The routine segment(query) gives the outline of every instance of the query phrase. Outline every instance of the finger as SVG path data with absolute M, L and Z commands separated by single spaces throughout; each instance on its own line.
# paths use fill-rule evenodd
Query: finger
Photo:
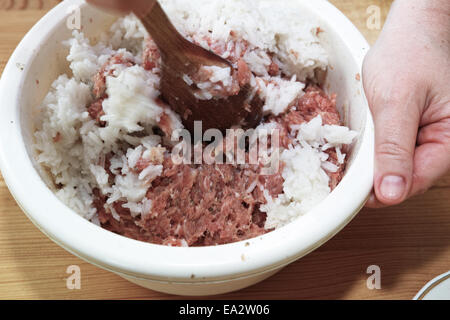
M 397 79 L 392 83 L 379 89 L 373 97 L 369 97 L 375 124 L 375 168 L 374 187 L 376 196 L 379 202 L 386 205 L 397 205 L 407 198 L 412 184 L 413 176 L 413 162 L 420 117 L 425 101 L 426 94 L 414 89 L 414 85 L 409 81 L 402 81 L 402 79 Z
M 450 129 L 450 123 L 441 122 L 427 126 L 421 130 L 418 139 L 419 146 L 416 149 L 414 160 L 414 171 L 412 188 L 410 194 L 412 196 L 424 193 L 427 190 L 441 177 L 450 171 L 450 137 L 449 133 Z M 437 140 L 437 137 L 441 137 L 441 140 Z
M 365 205 L 366 208 L 375 209 L 383 208 L 387 206 L 383 204 L 380 202 L 379 202 L 374 192 L 375 191 L 372 191 L 370 196 L 368 200 Z

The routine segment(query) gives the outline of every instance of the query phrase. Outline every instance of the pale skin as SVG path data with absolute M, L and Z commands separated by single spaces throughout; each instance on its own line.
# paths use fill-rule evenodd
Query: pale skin
M 413 196 L 423 193 L 450 170 L 450 0 L 396 0 L 393 4 L 391 11 L 379 39 L 366 57 L 363 68 L 363 81 L 366 94 L 374 119 L 376 132 L 374 189 L 366 206 L 374 208 L 398 204 Z M 125 12 L 133 11 L 138 14 L 144 14 L 150 10 L 155 0 L 87 0 L 89 2 L 110 10 Z
M 379 207 L 399 204 L 410 197 L 423 193 L 431 187 L 436 181 L 450 170 L 450 0 L 398 0 L 395 1 L 380 37 L 365 59 L 363 71 L 364 86 L 376 127 L 376 137 L 374 190 L 367 206 L 372 207 Z

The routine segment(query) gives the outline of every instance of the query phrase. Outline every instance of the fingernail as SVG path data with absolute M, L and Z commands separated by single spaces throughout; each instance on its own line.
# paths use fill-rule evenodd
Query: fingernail
M 397 200 L 401 199 L 404 194 L 406 186 L 406 182 L 405 181 L 402 177 L 398 176 L 385 176 L 382 181 L 380 186 L 380 190 L 382 195 L 385 199 L 393 200 Z

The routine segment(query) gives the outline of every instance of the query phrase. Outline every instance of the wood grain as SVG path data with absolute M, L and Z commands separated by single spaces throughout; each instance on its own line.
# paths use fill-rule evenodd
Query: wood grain
M 450 269 L 450 175 L 446 175 L 425 195 L 412 199 L 397 207 L 379 210 L 364 209 L 342 232 L 315 252 L 289 266 L 273 277 L 259 284 L 238 292 L 217 297 L 229 299 L 411 299 L 425 283 L 434 277 Z M 42 234 L 23 214 L 11 196 L 2 178 L 0 176 L 0 299 L 171 299 L 175 297 L 141 288 L 117 276 L 84 262 L 65 251 Z M 13 1 L 13 6 L 6 6 L 10 2 L 0 0 L 0 73 L 12 52 L 27 30 L 58 1 L 43 0 L 41 6 L 38 1 Z M 366 23 L 367 17 L 366 9 L 373 4 L 380 6 L 383 22 L 392 1 L 360 0 L 333 0 L 332 2 L 347 15 L 373 44 L 380 30 L 369 30 Z M 80 265 L 82 276 L 82 290 L 67 290 L 66 285 L 66 268 L 71 265 Z M 382 278 L 382 290 L 369 290 L 366 286 L 367 275 L 366 270 L 369 265 L 381 266 Z
M 31 10 L 35 9 L 42 10 L 46 10 L 50 9 L 63 0 L 0 0 L 0 10 L 8 10 L 12 11 L 15 10 Z

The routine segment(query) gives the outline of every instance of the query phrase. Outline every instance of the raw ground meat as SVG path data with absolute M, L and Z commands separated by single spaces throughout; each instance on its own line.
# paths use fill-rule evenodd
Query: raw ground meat
M 244 240 L 258 236 L 270 231 L 264 228 L 266 214 L 259 210 L 260 206 L 267 203 L 261 185 L 274 198 L 283 192 L 282 164 L 277 173 L 269 176 L 261 175 L 261 166 L 255 165 L 236 166 L 227 164 L 206 165 L 177 165 L 173 163 L 169 154 L 170 146 L 163 146 L 167 149 L 163 159 L 155 159 L 154 162 L 163 165 L 162 175 L 154 180 L 148 190 L 146 196 L 152 203 L 150 211 L 133 218 L 129 209 L 123 207 L 124 202 L 118 201 L 112 204 L 121 220 L 117 220 L 110 212 L 105 209 L 106 197 L 96 190 L 94 204 L 97 210 L 102 227 L 115 233 L 138 240 L 159 244 L 177 246 L 202 246 L 224 244 Z M 305 123 L 321 114 L 324 124 L 342 125 L 336 107 L 335 96 L 328 97 L 322 89 L 316 86 L 309 86 L 302 97 L 283 114 L 264 119 L 268 122 L 275 122 L 280 132 L 280 146 L 287 148 L 292 142 L 290 126 Z M 114 64 L 122 63 L 133 66 L 134 62 L 117 55 L 111 58 L 101 69 L 94 79 L 93 93 L 97 98 L 88 109 L 89 114 L 100 125 L 104 125 L 100 119 L 103 114 L 102 103 L 106 97 L 105 90 L 106 76 L 111 75 Z M 143 54 L 143 66 L 147 71 L 160 67 L 160 55 L 153 41 L 149 40 Z M 230 61 L 236 63 L 238 70 L 237 75 L 239 82 L 245 83 L 249 81 L 249 68 L 242 58 L 247 46 L 244 40 L 240 45 L 244 48 L 240 54 L 228 57 Z M 331 162 L 340 168 L 336 173 L 328 173 L 330 179 L 330 188 L 334 189 L 342 178 L 345 166 L 339 165 L 335 148 L 326 151 Z M 171 131 L 169 117 L 163 113 L 159 125 L 160 132 L 167 137 Z M 151 164 L 156 164 L 151 161 L 140 159 L 133 170 L 139 173 Z M 226 49 L 222 43 L 208 43 L 213 51 L 221 55 Z M 273 61 L 268 71 L 271 75 L 279 75 L 279 66 Z M 105 168 L 113 179 L 107 160 Z
M 329 96 L 320 88 L 314 85 L 307 87 L 305 93 L 290 110 L 278 117 L 273 117 L 270 119 L 276 122 L 280 131 L 280 146 L 287 148 L 291 143 L 293 138 L 290 134 L 290 126 L 308 122 L 320 115 L 322 118 L 323 124 L 332 125 L 342 125 L 339 114 L 336 107 L 336 96 L 334 95 Z M 339 165 L 336 150 L 332 148 L 325 151 L 329 156 L 328 160 L 339 168 L 336 172 L 326 172 L 330 178 L 330 187 L 332 191 L 342 179 L 345 169 L 345 165 L 340 164 Z
M 150 38 L 146 39 L 146 44 L 144 49 L 142 59 L 143 57 L 143 66 L 145 70 L 151 71 L 156 68 L 160 68 L 161 61 L 160 57 L 161 59 L 160 53 L 154 41 Z
M 263 176 L 259 174 L 260 168 L 255 166 L 244 169 L 227 164 L 194 166 L 188 165 L 174 165 L 169 155 L 164 161 L 164 168 L 162 176 L 153 181 L 152 186 L 148 191 L 147 196 L 152 202 L 152 208 L 150 212 L 135 220 L 131 216 L 129 210 L 122 207 L 122 202 L 113 203 L 115 210 L 121 217 L 120 221 L 115 220 L 110 213 L 106 212 L 103 206 L 105 199 L 98 195 L 96 203 L 101 224 L 106 229 L 135 239 L 159 244 L 172 245 L 183 245 L 183 239 L 188 246 L 203 246 L 230 243 L 255 237 L 270 231 L 264 229 L 266 214 L 259 211 L 259 206 L 266 202 L 263 194 L 260 189 L 254 186 L 257 179 L 274 197 L 282 191 L 282 184 L 283 180 L 280 173 L 270 176 Z

